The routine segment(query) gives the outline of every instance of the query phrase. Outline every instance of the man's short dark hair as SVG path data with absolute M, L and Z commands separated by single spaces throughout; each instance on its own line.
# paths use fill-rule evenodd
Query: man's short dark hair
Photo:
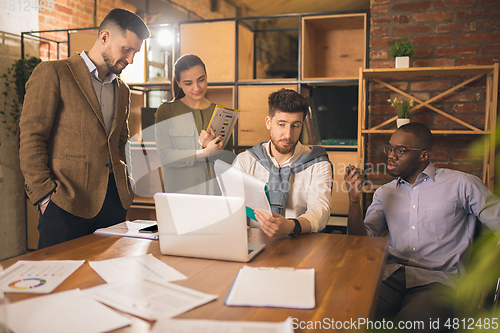
M 273 118 L 276 110 L 283 112 L 303 112 L 303 118 L 305 118 L 309 110 L 309 106 L 307 100 L 300 94 L 293 90 L 286 89 L 282 89 L 277 91 L 270 94 L 268 98 L 269 112 L 269 117 Z
M 144 40 L 150 37 L 150 32 L 147 26 L 143 20 L 139 16 L 132 12 L 124 9 L 115 8 L 109 12 L 101 23 L 99 27 L 99 33 L 104 30 L 110 30 L 117 29 L 124 34 L 126 30 L 134 32 L 140 39 Z
M 414 122 L 409 123 L 402 126 L 398 129 L 406 133 L 410 133 L 414 135 L 417 139 L 419 147 L 418 148 L 422 149 L 431 150 L 433 146 L 433 139 L 432 134 L 428 127 L 422 123 Z

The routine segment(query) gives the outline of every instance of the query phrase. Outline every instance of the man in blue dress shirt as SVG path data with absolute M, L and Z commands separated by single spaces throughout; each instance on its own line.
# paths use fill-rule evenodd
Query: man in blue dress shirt
M 346 170 L 345 180 L 349 191 L 348 233 L 355 235 L 378 236 L 387 229 L 389 252 L 376 312 L 377 317 L 394 318 L 394 326 L 403 321 L 421 321 L 425 326 L 421 331 L 430 331 L 435 332 L 447 329 L 444 325 L 447 319 L 454 316 L 453 307 L 449 296 L 453 294 L 459 280 L 465 272 L 461 257 L 473 239 L 477 219 L 496 232 L 500 229 L 500 199 L 492 194 L 480 179 L 472 175 L 453 170 L 436 168 L 429 160 L 433 143 L 432 134 L 425 125 L 412 122 L 401 127 L 391 136 L 389 144 L 384 146 L 384 151 L 388 158 L 387 169 L 391 175 L 398 178 L 382 186 L 375 192 L 372 203 L 368 209 L 364 221 L 360 205 L 362 179 L 359 169 Z M 435 323 L 439 319 L 439 328 L 429 326 L 431 322 Z

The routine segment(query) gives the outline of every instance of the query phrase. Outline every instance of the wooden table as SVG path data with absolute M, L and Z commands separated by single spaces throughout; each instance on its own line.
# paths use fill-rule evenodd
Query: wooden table
M 183 318 L 257 321 L 283 321 L 290 315 L 296 322 L 321 321 L 325 318 L 337 321 L 354 320 L 373 317 L 387 255 L 387 242 L 385 238 L 353 236 L 334 234 L 305 234 L 295 238 L 270 239 L 258 229 L 250 229 L 249 238 L 251 242 L 267 244 L 263 252 L 247 264 L 232 262 L 160 255 L 158 241 L 102 235 L 90 235 L 0 262 L 5 269 L 19 260 L 101 260 L 152 253 L 156 257 L 186 275 L 189 279 L 175 282 L 179 284 L 202 292 L 220 295 L 217 300 L 176 317 Z M 300 310 L 271 308 L 229 307 L 222 304 L 239 269 L 245 265 L 304 268 L 315 268 L 316 309 L 310 310 Z M 78 288 L 83 289 L 105 283 L 86 262 L 53 292 Z M 151 323 L 127 314 L 134 323 L 118 332 L 149 332 Z M 12 302 L 37 296 L 32 294 L 21 294 L 7 293 Z M 296 329 L 296 332 L 315 332 L 318 330 Z

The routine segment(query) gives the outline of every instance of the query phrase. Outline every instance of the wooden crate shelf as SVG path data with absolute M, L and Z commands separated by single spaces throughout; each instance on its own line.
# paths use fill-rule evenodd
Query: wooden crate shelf
M 302 27 L 303 31 L 302 38 L 302 79 L 307 80 L 330 79 L 357 79 L 359 67 L 365 68 L 366 58 L 366 14 L 356 14 L 334 15 L 302 17 Z
M 211 22 L 187 23 L 181 24 L 180 29 L 181 38 L 180 47 L 181 55 L 188 54 L 196 54 L 202 59 L 206 66 L 208 82 L 234 82 L 236 78 L 235 74 L 236 58 L 236 21 L 215 21 Z M 253 59 L 254 55 L 253 34 L 249 29 L 242 25 L 238 25 L 238 61 L 239 65 L 238 78 L 243 79 L 251 79 L 253 76 Z
M 377 82 L 386 88 L 416 102 L 417 106 L 415 110 L 421 107 L 425 107 L 449 119 L 465 129 L 431 130 L 432 134 L 441 135 L 485 135 L 483 166 L 483 180 L 488 187 L 493 190 L 494 183 L 495 145 L 498 95 L 499 63 L 491 66 L 472 66 L 438 67 L 395 69 L 360 69 L 359 73 L 358 148 L 359 159 L 364 166 L 365 162 L 366 134 L 392 134 L 395 129 L 382 129 L 385 125 L 393 124 L 397 118 L 397 115 L 375 126 L 366 127 L 368 114 L 367 87 L 370 80 Z M 484 113 L 485 121 L 484 128 L 479 128 L 432 105 L 432 103 L 437 102 L 472 82 L 486 76 L 485 99 L 485 108 Z M 428 77 L 434 78 L 445 77 L 454 77 L 461 78 L 461 82 L 430 98 L 426 101 L 421 100 L 417 97 L 399 89 L 388 83 L 391 79 Z

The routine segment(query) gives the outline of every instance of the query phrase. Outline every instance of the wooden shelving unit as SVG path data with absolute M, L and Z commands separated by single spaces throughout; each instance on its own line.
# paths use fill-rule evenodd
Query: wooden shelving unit
M 269 140 L 269 133 L 265 126 L 264 119 L 268 111 L 267 99 L 270 93 L 282 88 L 292 89 L 306 95 L 316 86 L 328 86 L 332 87 L 349 85 L 355 87 L 358 83 L 358 67 L 366 68 L 367 24 L 368 12 L 354 12 L 352 13 L 298 14 L 280 16 L 258 17 L 190 22 L 184 22 L 179 25 L 180 40 L 179 44 L 180 54 L 197 54 L 205 62 L 209 87 L 207 97 L 211 102 L 239 109 L 241 113 L 234 134 L 236 151 L 253 146 L 259 142 Z M 296 31 L 298 36 L 297 69 L 297 77 L 291 78 L 257 79 L 256 44 L 256 35 L 260 30 L 253 30 L 248 23 L 253 20 L 282 18 L 287 21 L 284 31 L 290 31 L 293 20 L 296 20 Z M 329 152 L 330 158 L 335 165 L 335 180 L 339 183 L 332 197 L 332 215 L 346 215 L 347 193 L 341 189 L 345 157 L 352 163 L 356 162 L 356 146 L 325 146 Z M 138 197 L 132 211 L 142 214 L 143 209 L 154 208 Z M 156 87 L 144 86 L 148 91 Z M 357 106 L 357 100 L 353 100 L 353 104 Z
M 180 54 L 194 53 L 200 56 L 206 64 L 209 85 L 234 85 L 233 98 L 235 107 L 242 111 L 238 122 L 235 149 L 239 146 L 248 147 L 269 139 L 263 120 L 267 112 L 267 98 L 270 93 L 281 88 L 293 89 L 301 92 L 308 87 L 319 86 L 358 85 L 358 67 L 364 68 L 366 63 L 367 23 L 367 12 L 353 12 L 355 13 L 304 14 L 290 15 L 285 18 L 289 21 L 296 18 L 299 41 L 297 78 L 255 79 L 256 61 L 254 40 L 258 30 L 253 31 L 246 23 L 253 20 L 283 18 L 279 16 L 238 18 L 234 20 L 217 20 L 197 22 L 185 22 L 180 24 Z M 287 30 L 293 29 L 287 21 Z M 229 98 L 229 94 L 224 97 Z
M 395 131 L 381 128 L 396 121 L 397 115 L 373 127 L 367 127 L 368 109 L 368 103 L 366 99 L 368 95 L 367 88 L 370 80 L 382 85 L 386 88 L 416 102 L 415 112 L 420 108 L 425 107 L 453 121 L 463 129 L 443 130 L 431 130 L 434 135 L 483 135 L 487 137 L 484 147 L 483 168 L 483 180 L 489 188 L 493 190 L 494 180 L 495 146 L 498 95 L 499 63 L 492 66 L 435 67 L 423 68 L 393 69 L 359 69 L 359 89 L 358 160 L 365 165 L 366 135 L 380 133 L 390 134 Z M 486 76 L 485 99 L 485 108 L 484 112 L 485 122 L 483 129 L 472 125 L 467 122 L 436 107 L 432 103 L 440 100 L 476 80 Z M 435 78 L 456 76 L 463 78 L 462 82 L 424 101 L 413 95 L 399 89 L 391 84 L 387 83 L 388 79 L 395 78 L 404 78 L 427 77 Z

